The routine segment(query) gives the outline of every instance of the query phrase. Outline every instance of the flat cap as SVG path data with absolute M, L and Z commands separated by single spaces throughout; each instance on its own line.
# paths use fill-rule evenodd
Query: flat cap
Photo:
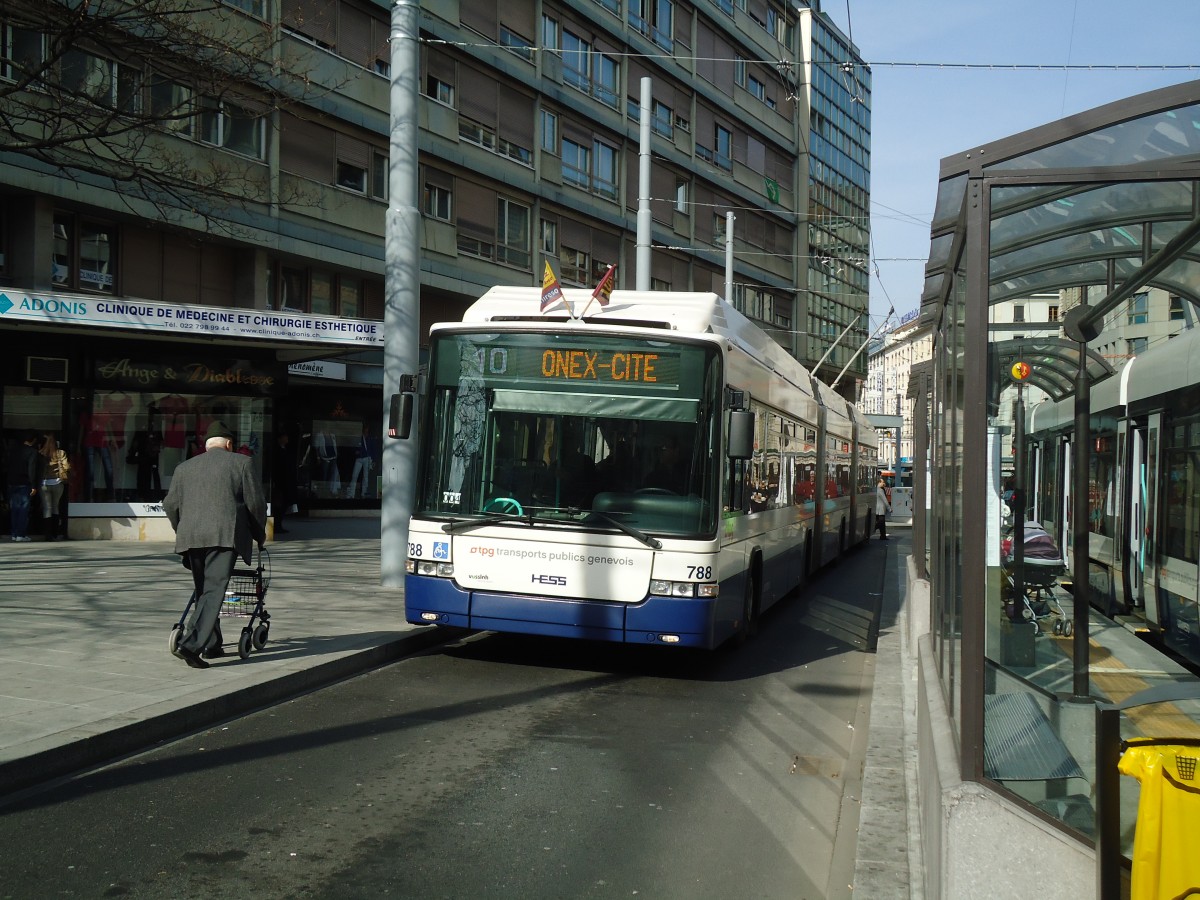
M 215 438 L 220 438 L 230 440 L 234 440 L 234 434 L 221 420 L 214 420 L 210 425 L 205 436 L 205 441 Z

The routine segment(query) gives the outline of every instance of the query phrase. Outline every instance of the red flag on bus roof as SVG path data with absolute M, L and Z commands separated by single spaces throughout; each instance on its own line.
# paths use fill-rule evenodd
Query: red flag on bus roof
M 602 307 L 607 306 L 614 288 L 615 278 L 615 264 L 611 264 L 608 268 L 605 274 L 592 293 L 592 297 L 598 300 Z

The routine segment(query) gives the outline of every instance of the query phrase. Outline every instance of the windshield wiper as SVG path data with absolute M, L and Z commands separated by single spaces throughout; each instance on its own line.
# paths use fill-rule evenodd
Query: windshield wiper
M 518 523 L 528 526 L 536 524 L 563 524 L 563 520 L 544 516 L 539 516 L 528 513 L 521 514 L 511 513 L 490 513 L 478 518 L 456 520 L 442 525 L 442 530 L 448 534 L 457 534 L 496 524 L 513 523 Z
M 591 515 L 599 517 L 627 535 L 632 537 L 652 549 L 661 549 L 662 545 L 660 541 L 621 521 L 609 513 L 592 510 Z

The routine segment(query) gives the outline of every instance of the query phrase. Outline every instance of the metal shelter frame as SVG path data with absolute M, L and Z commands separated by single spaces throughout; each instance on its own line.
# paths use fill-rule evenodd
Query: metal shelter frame
M 934 652 L 958 738 L 961 774 L 972 781 L 989 780 L 985 771 L 985 697 L 988 693 L 987 599 L 997 592 L 989 513 L 998 473 L 990 455 L 989 421 L 1015 384 L 1005 375 L 1017 361 L 1029 363 L 1031 384 L 1057 402 L 1074 397 L 1071 529 L 1073 572 L 1088 573 L 1088 486 L 1090 389 L 1114 375 L 1117 368 L 1095 350 L 1099 338 L 1115 328 L 1121 306 L 1137 292 L 1158 287 L 1200 308 L 1200 80 L 1123 100 L 942 159 L 920 317 L 934 332 L 933 367 L 920 378 L 928 384 L 932 493 L 929 528 L 915 534 L 914 553 L 922 562 L 928 555 Z M 998 304 L 1047 294 L 1073 298 L 1076 304 L 1061 321 L 1043 323 L 1047 334 L 998 340 L 991 315 Z M 1072 635 L 1073 684 L 1063 703 L 1096 704 L 1088 678 L 1088 628 L 1081 626 Z M 1072 590 L 1075 622 L 1088 622 L 1088 578 L 1075 576 Z M 1018 427 L 1015 455 L 1025 451 Z

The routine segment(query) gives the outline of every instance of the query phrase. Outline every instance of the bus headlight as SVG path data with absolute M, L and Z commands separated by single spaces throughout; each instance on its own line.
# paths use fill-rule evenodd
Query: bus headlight
M 649 592 L 651 595 L 684 598 L 698 597 L 703 598 L 715 598 L 718 594 L 718 584 L 708 583 L 679 582 L 655 579 L 650 582 Z
M 452 577 L 454 573 L 453 563 L 451 563 L 420 559 L 408 558 L 406 562 L 406 573 L 426 576 L 443 577 Z

